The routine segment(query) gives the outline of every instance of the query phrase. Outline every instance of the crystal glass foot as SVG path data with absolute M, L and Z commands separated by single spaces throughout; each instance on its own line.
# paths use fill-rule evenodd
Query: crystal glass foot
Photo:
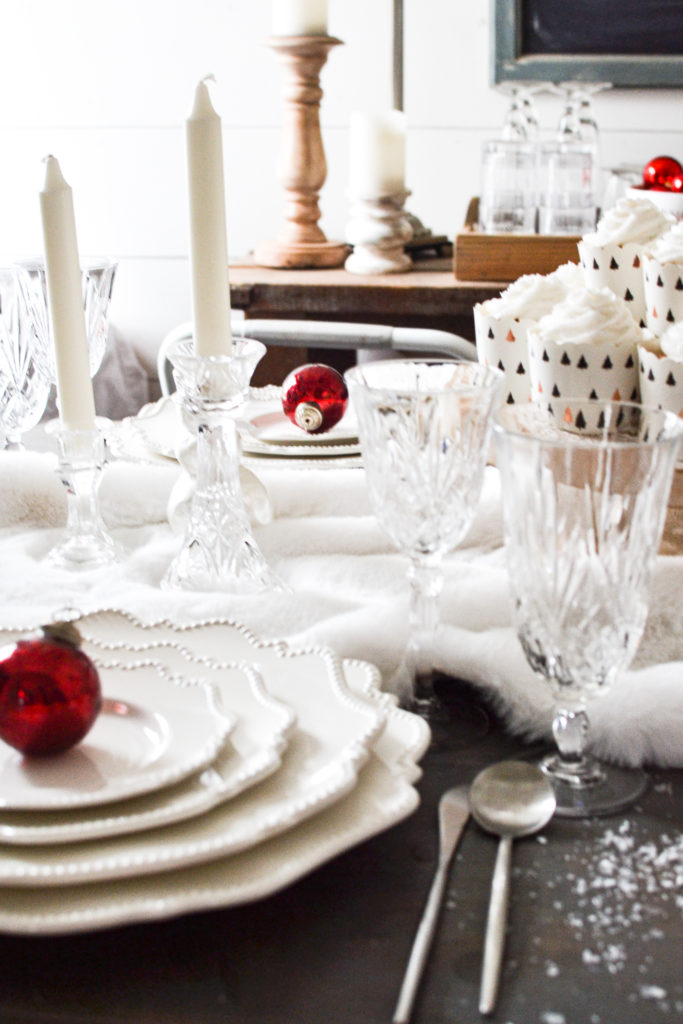
M 113 562 L 117 559 L 119 552 L 101 517 L 98 502 L 98 491 L 105 462 L 105 444 L 103 432 L 96 428 L 92 430 L 73 430 L 56 425 L 53 430 L 59 445 L 58 471 L 67 493 L 67 525 L 64 539 L 48 555 L 49 564 L 72 569 L 90 569 Z
M 497 459 L 501 474 L 506 551 L 517 633 L 530 666 L 548 681 L 557 703 L 552 732 L 558 749 L 542 763 L 556 790 L 559 815 L 580 816 L 617 812 L 632 803 L 645 787 L 645 774 L 604 765 L 590 755 L 589 700 L 605 692 L 631 660 L 638 645 L 647 616 L 649 588 L 659 546 L 683 423 L 673 414 L 628 403 L 597 403 L 562 398 L 548 407 L 534 404 L 507 406 L 499 410 L 494 423 Z
M 29 277 L 18 267 L 0 268 L 0 418 L 7 448 L 23 448 L 22 435 L 40 421 L 46 406 L 51 384 L 44 349 L 36 322 L 36 307 Z
M 282 584 L 269 567 L 253 536 L 242 493 L 239 472 L 239 448 L 235 420 L 244 402 L 253 370 L 265 351 L 265 346 L 253 339 L 234 339 L 232 355 L 197 357 L 191 342 L 180 342 L 170 353 L 177 393 L 185 422 L 196 437 L 196 478 L 184 541 L 162 582 L 165 588 L 230 591 L 243 593 L 283 588 Z
M 393 360 L 363 364 L 347 372 L 346 379 L 357 418 L 371 508 L 394 545 L 410 558 L 410 637 L 400 668 L 392 686 L 403 700 L 428 717 L 438 716 L 442 710 L 431 685 L 429 649 L 439 625 L 439 597 L 443 582 L 442 557 L 457 546 L 471 523 L 480 494 L 489 446 L 491 414 L 499 392 L 500 373 L 474 363 L 439 360 Z

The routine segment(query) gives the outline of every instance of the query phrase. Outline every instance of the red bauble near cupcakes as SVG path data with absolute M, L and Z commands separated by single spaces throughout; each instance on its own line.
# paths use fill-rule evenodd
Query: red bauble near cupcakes
M 307 364 L 293 370 L 286 378 L 281 389 L 282 408 L 287 418 L 299 428 L 310 434 L 321 434 L 327 432 L 342 419 L 348 404 L 348 391 L 342 375 L 331 367 L 324 364 Z
M 675 188 L 673 184 L 676 179 L 680 180 L 683 173 L 683 167 L 679 161 L 669 156 L 658 156 L 649 161 L 643 169 L 643 184 L 646 189 L 673 191 L 680 191 L 680 188 Z
M 41 635 L 21 640 L 0 650 L 0 739 L 26 755 L 40 757 L 57 755 L 73 747 L 85 737 L 95 723 L 102 706 L 102 695 L 99 675 L 92 661 L 80 648 L 80 635 L 73 623 L 56 623 L 42 628 Z

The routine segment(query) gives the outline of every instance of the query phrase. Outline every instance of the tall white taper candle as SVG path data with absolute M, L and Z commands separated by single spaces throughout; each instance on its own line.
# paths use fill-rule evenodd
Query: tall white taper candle
M 57 390 L 60 418 L 64 427 L 75 430 L 90 430 L 94 428 L 95 409 L 92 382 L 90 374 L 87 336 L 82 291 L 82 281 L 75 224 L 72 190 L 64 178 L 58 160 L 52 155 L 45 157 L 46 170 L 44 186 L 40 195 L 49 307 L 57 372 Z
M 206 82 L 202 80 L 196 87 L 193 110 L 186 124 L 187 158 L 189 189 L 191 263 L 195 351 L 200 356 L 229 355 L 233 349 L 230 316 L 230 297 L 221 120 L 213 107 Z
M 327 35 L 327 0 L 274 0 L 272 26 L 274 35 L 279 36 Z

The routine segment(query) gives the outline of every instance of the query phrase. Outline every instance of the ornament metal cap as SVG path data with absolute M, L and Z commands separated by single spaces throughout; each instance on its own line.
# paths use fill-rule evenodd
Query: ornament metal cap
M 294 417 L 297 426 L 308 432 L 313 432 L 319 429 L 323 422 L 323 413 L 317 404 L 309 402 L 301 402 L 295 409 Z

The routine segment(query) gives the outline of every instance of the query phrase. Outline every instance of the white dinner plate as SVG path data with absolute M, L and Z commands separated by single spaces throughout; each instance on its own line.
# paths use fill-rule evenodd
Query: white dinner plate
M 280 766 L 281 757 L 297 720 L 291 709 L 267 693 L 259 674 L 249 666 L 212 668 L 213 680 L 220 678 L 224 703 L 229 700 L 230 712 L 236 716 L 236 724 L 227 744 L 207 767 L 172 786 L 111 805 L 52 811 L 0 811 L 0 843 L 39 845 L 74 842 L 155 828 L 199 815 L 239 794 L 271 774 Z
M 149 831 L 60 846 L 0 847 L 0 886 L 62 886 L 66 884 L 143 875 L 197 863 L 248 848 L 294 825 L 339 799 L 356 785 L 359 770 L 369 755 L 369 747 L 381 729 L 385 716 L 380 706 L 358 698 L 346 685 L 345 677 L 332 650 L 290 651 L 285 645 L 261 643 L 235 624 L 216 622 L 178 628 L 167 622 L 147 627 L 123 612 L 100 612 L 78 619 L 84 650 L 102 662 L 107 644 L 118 662 L 146 657 L 161 662 L 172 672 L 200 669 L 203 677 L 212 680 L 226 704 L 230 700 L 219 675 L 212 676 L 209 658 L 218 651 L 231 662 L 242 659 L 235 651 L 246 651 L 262 673 L 266 689 L 292 707 L 298 719 L 278 771 L 254 788 L 198 817 Z
M 163 666 L 139 661 L 136 665 L 119 663 L 100 670 L 104 707 L 91 730 L 80 744 L 55 757 L 26 757 L 8 745 L 0 742 L 0 809 L 51 810 L 106 804 L 173 784 L 210 763 L 226 742 L 236 722 L 217 704 L 215 688 L 207 683 L 188 685 L 173 679 Z
M 134 878 L 121 879 L 115 886 L 105 882 L 56 888 L 0 888 L 0 931 L 17 934 L 67 934 L 155 920 L 201 910 L 212 910 L 260 899 L 282 889 L 340 853 L 401 821 L 415 809 L 419 800 L 414 784 L 421 774 L 418 764 L 429 742 L 429 730 L 423 720 L 396 707 L 392 698 L 377 691 L 379 676 L 373 667 L 357 662 L 343 662 L 348 686 L 359 696 L 378 707 L 386 717 L 385 727 L 372 745 L 370 757 L 353 789 L 337 802 L 280 835 L 240 853 L 195 866 Z
M 268 445 L 287 446 L 292 445 L 317 447 L 322 445 L 328 447 L 339 445 L 358 445 L 358 431 L 355 419 L 349 412 L 329 430 L 321 434 L 308 433 L 291 422 L 280 408 L 276 407 L 250 415 L 246 421 L 250 433 L 258 440 Z

